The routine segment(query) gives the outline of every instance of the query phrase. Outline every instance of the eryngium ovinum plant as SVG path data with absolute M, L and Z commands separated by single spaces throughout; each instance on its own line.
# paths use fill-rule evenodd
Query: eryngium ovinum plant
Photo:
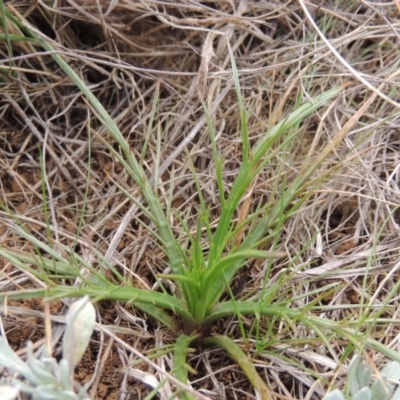
M 259 322 L 261 316 L 269 316 L 276 321 L 281 319 L 306 326 L 323 338 L 323 331 L 334 333 L 359 347 L 361 343 L 387 353 L 392 357 L 398 357 L 397 353 L 388 351 L 372 339 L 363 337 L 334 321 L 318 317 L 307 309 L 288 307 L 286 302 L 273 302 L 280 289 L 279 282 L 272 287 L 267 285 L 248 299 L 235 299 L 230 288 L 237 273 L 250 261 L 257 258 L 270 259 L 281 257 L 284 253 L 276 251 L 279 241 L 280 228 L 298 209 L 324 177 L 315 178 L 314 173 L 347 134 L 374 99 L 374 93 L 313 160 L 305 160 L 300 173 L 291 180 L 282 179 L 276 189 L 276 195 L 238 224 L 235 217 L 259 173 L 266 165 L 276 163 L 278 154 L 287 154 L 295 144 L 303 120 L 339 93 L 343 88 L 334 88 L 305 101 L 300 91 L 294 111 L 286 113 L 286 117 L 267 130 L 257 143 L 251 145 L 247 128 L 249 115 L 244 108 L 237 69 L 231 50 L 232 73 L 237 96 L 237 107 L 240 120 L 241 146 L 241 164 L 235 180 L 229 189 L 225 185 L 223 173 L 224 158 L 219 152 L 211 118 L 205 108 L 214 160 L 220 212 L 216 225 L 203 197 L 194 169 L 193 174 L 198 190 L 199 204 L 197 232 L 193 235 L 183 216 L 177 215 L 183 232 L 190 245 L 185 249 L 181 247 L 183 239 L 175 236 L 170 224 L 171 211 L 157 195 L 156 180 L 148 177 L 143 167 L 144 154 L 138 159 L 133 155 L 128 143 L 114 121 L 84 82 L 53 46 L 51 40 L 28 24 L 23 18 L 4 9 L 3 13 L 18 34 L 8 38 L 9 42 L 17 39 L 45 49 L 85 97 L 93 113 L 120 146 L 121 152 L 101 137 L 98 138 L 136 183 L 142 193 L 136 196 L 122 188 L 123 193 L 138 207 L 150 222 L 138 221 L 147 229 L 164 253 L 171 273 L 157 276 L 160 290 L 152 291 L 138 288 L 125 278 L 97 250 L 93 249 L 102 268 L 95 268 L 74 252 L 73 248 L 57 244 L 60 251 L 31 234 L 4 203 L 3 207 L 16 222 L 12 227 L 23 238 L 29 241 L 37 251 L 37 255 L 22 254 L 0 246 L 0 255 L 21 270 L 26 270 L 50 284 L 44 289 L 28 289 L 0 294 L 0 299 L 81 297 L 87 295 L 94 299 L 105 299 L 128 302 L 176 334 L 173 374 L 183 383 L 187 384 L 189 367 L 186 363 L 186 356 L 195 342 L 200 343 L 199 348 L 210 345 L 219 347 L 238 363 L 261 399 L 272 399 L 271 393 L 250 359 L 235 341 L 226 335 L 210 335 L 210 328 L 218 319 L 236 316 L 240 324 L 243 315 L 252 315 Z M 157 110 L 156 95 L 146 137 L 151 137 Z M 117 282 L 110 282 L 104 274 L 106 267 L 112 271 Z M 64 285 L 77 277 L 83 281 L 79 287 Z M 193 399 L 190 393 L 179 393 L 181 399 Z M 244 228 L 247 232 L 243 240 L 237 240 Z M 85 267 L 90 274 L 83 276 L 79 271 Z M 59 369 L 65 378 L 66 366 Z M 241 325 L 243 338 L 247 334 Z M 29 378 L 38 379 L 30 373 Z M 42 204 L 48 204 L 45 197 Z M 40 274 L 47 270 L 48 275 Z
M 4 370 L 0 382 L 0 400 L 11 400 L 17 398 L 20 392 L 28 394 L 35 400 L 85 400 L 90 398 L 84 385 L 77 394 L 73 388 L 77 386 L 73 380 L 74 369 L 81 359 L 87 347 L 95 325 L 95 310 L 88 296 L 86 296 L 70 305 L 66 318 L 66 327 L 62 342 L 62 359 L 58 362 L 49 352 L 48 347 L 44 345 L 40 358 L 35 358 L 32 342 L 27 342 L 27 358 L 26 363 L 15 353 L 4 338 L 0 336 L 0 365 L 8 370 L 8 377 L 4 377 Z

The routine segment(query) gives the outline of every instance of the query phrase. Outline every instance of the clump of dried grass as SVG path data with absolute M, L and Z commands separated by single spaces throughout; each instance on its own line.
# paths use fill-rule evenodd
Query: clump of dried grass
M 276 175 L 290 181 L 300 172 L 306 159 L 313 159 L 372 94 L 365 82 L 378 89 L 380 94 L 315 175 L 316 181 L 322 176 L 320 187 L 282 230 L 280 240 L 290 255 L 288 262 L 275 270 L 270 279 L 275 281 L 288 267 L 297 273 L 281 295 L 300 295 L 324 287 L 328 288 L 318 301 L 333 308 L 324 317 L 349 320 L 365 312 L 365 319 L 381 314 L 392 319 L 397 313 L 397 298 L 391 298 L 391 308 L 381 309 L 389 292 L 396 287 L 398 263 L 398 153 L 400 142 L 397 130 L 399 114 L 398 69 L 398 11 L 389 3 L 378 10 L 372 2 L 325 2 L 321 5 L 307 5 L 310 15 L 337 52 L 336 56 L 318 34 L 303 9 L 303 2 L 283 4 L 271 1 L 182 2 L 134 1 L 111 2 L 70 0 L 52 5 L 42 2 L 9 1 L 8 9 L 20 13 L 34 26 L 53 40 L 54 47 L 66 58 L 110 113 L 131 145 L 131 149 L 140 159 L 150 119 L 154 93 L 160 90 L 156 128 L 159 137 L 151 137 L 144 163 L 149 176 L 157 177 L 158 194 L 180 212 L 190 216 L 195 231 L 197 194 L 189 163 L 194 163 L 205 198 L 217 220 L 219 214 L 214 165 L 201 99 L 210 107 L 220 149 L 227 161 L 224 168 L 227 186 L 238 169 L 241 156 L 237 103 L 227 47 L 228 41 L 234 52 L 247 109 L 252 110 L 248 127 L 252 143 L 296 106 L 299 92 L 312 97 L 339 84 L 348 85 L 344 95 L 324 113 L 309 118 L 296 146 L 286 157 L 287 171 L 277 171 L 275 164 L 263 169 L 253 191 L 251 208 L 274 196 L 279 202 Z M 45 219 L 50 217 L 55 243 L 78 247 L 85 256 L 94 247 L 105 254 L 109 261 L 118 266 L 127 279 L 136 279 L 138 286 L 152 288 L 155 273 L 166 271 L 165 259 L 137 221 L 145 216 L 130 205 L 115 183 L 135 194 L 137 187 L 104 147 L 102 140 L 114 143 L 75 87 L 64 76 L 50 56 L 28 42 L 12 42 L 12 53 L 2 43 L 1 93 L 5 100 L 1 105 L 2 200 L 40 239 L 47 240 Z M 293 332 L 281 331 L 282 343 L 271 343 L 271 347 L 310 369 L 308 374 L 273 353 L 263 353 L 259 366 L 272 390 L 286 397 L 320 398 L 325 391 L 310 371 L 340 385 L 345 375 L 335 369 L 346 343 L 332 343 L 329 351 L 320 342 L 312 346 L 312 333 L 298 326 Z M 223 397 L 241 396 L 235 373 L 221 385 L 218 381 L 229 362 L 212 353 L 192 363 L 203 375 L 195 384 Z M 12 232 L 8 213 L 1 212 L 2 244 L 24 251 L 33 250 Z M 38 142 L 46 147 L 46 185 L 49 190 L 49 216 L 43 214 Z M 245 293 L 260 289 L 265 266 L 256 264 L 247 270 Z M 123 326 L 143 321 L 143 316 L 122 305 L 112 319 Z M 35 279 L 4 264 L 4 285 L 24 284 Z M 367 333 L 396 349 L 394 324 L 388 324 L 385 330 Z M 149 348 L 148 326 L 138 324 L 138 347 Z M 87 210 L 81 231 L 79 209 L 87 197 Z M 100 377 L 108 355 L 106 351 L 97 372 Z M 377 365 L 383 360 L 380 354 L 370 355 Z M 317 297 L 312 295 L 297 302 L 316 301 Z M 323 177 L 333 166 L 337 167 L 334 175 Z M 354 310 L 347 304 L 362 304 L 362 309 Z M 158 357 L 163 369 L 170 360 Z M 120 349 L 123 364 L 130 357 Z M 170 223 L 179 235 L 178 220 Z M 221 326 L 237 334 L 237 327 Z M 308 345 L 300 350 L 303 339 Z

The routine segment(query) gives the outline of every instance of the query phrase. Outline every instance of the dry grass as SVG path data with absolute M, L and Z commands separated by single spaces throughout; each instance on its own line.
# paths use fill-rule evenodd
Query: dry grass
M 218 138 L 218 147 L 226 160 L 223 173 L 227 188 L 236 175 L 241 157 L 238 108 L 227 45 L 228 41 L 236 59 L 246 109 L 252 111 L 247 125 L 252 143 L 296 107 L 300 93 L 311 98 L 338 85 L 346 86 L 340 97 L 302 124 L 297 143 L 261 171 L 247 203 L 250 212 L 273 198 L 279 201 L 281 183 L 293 180 L 307 163 L 318 156 L 326 144 L 333 140 L 334 150 L 314 176 L 318 188 L 282 228 L 278 241 L 289 257 L 269 271 L 271 285 L 287 274 L 280 296 L 292 298 L 291 308 L 314 302 L 326 307 L 319 316 L 333 320 L 375 321 L 379 316 L 387 318 L 387 325 L 361 324 L 359 330 L 397 351 L 398 347 L 398 308 L 397 287 L 399 260 L 399 118 L 399 9 L 396 4 L 332 0 L 303 5 L 303 1 L 200 1 L 165 2 L 152 0 L 35 2 L 11 0 L 5 5 L 13 14 L 21 13 L 37 31 L 47 36 L 107 109 L 130 144 L 132 152 L 140 159 L 146 146 L 143 164 L 165 206 L 185 215 L 190 229 L 196 232 L 198 197 L 191 166 L 193 162 L 207 204 L 217 222 L 220 204 L 216 195 L 215 166 L 201 99 L 207 103 Z M 94 247 L 136 287 L 156 288 L 155 274 L 168 272 L 165 257 L 138 221 L 148 220 L 117 186 L 138 195 L 138 187 L 105 147 L 104 142 L 115 143 L 77 89 L 48 54 L 29 42 L 12 42 L 12 53 L 1 42 L 0 165 L 2 201 L 36 237 L 62 252 L 62 245 L 71 247 L 95 264 Z M 144 398 L 148 390 L 128 367 L 142 354 L 153 359 L 159 370 L 171 371 L 170 356 L 156 353 L 154 349 L 173 343 L 170 333 L 128 305 L 101 301 L 98 306 L 100 329 L 77 376 L 82 382 L 92 379 L 93 398 Z M 254 339 L 250 338 L 249 352 L 276 399 L 320 399 L 326 391 L 328 382 L 340 386 L 345 382 L 345 369 L 336 367 L 348 358 L 348 342 L 332 339 L 323 344 L 314 333 L 303 326 L 265 318 L 265 350 L 255 353 Z M 190 377 L 193 388 L 214 399 L 254 398 L 252 389 L 239 369 L 219 351 L 209 350 L 195 353 L 189 363 L 198 373 Z M 38 302 L 12 302 L 2 327 L 15 348 L 21 351 L 27 338 L 40 344 L 44 337 L 44 315 Z M 34 285 L 45 285 L 35 277 L 6 262 L 2 263 L 0 288 L 8 291 Z M 256 261 L 237 282 L 237 292 L 246 297 L 261 289 L 268 264 Z M 1 245 L 20 251 L 33 252 L 32 246 L 15 233 L 13 221 L 5 209 L 0 212 Z M 339 144 L 333 138 L 373 94 L 377 97 Z M 226 320 L 213 329 L 242 339 L 236 320 Z M 184 246 L 188 246 L 178 220 L 171 217 L 171 225 Z M 155 367 L 141 362 L 134 367 L 161 378 Z M 368 352 L 371 362 L 380 367 L 385 360 L 381 353 Z M 156 92 L 159 96 L 154 127 L 148 132 Z M 324 41 L 317 32 L 310 16 L 326 37 Z M 168 399 L 168 384 L 159 397 Z M 9 34 L 17 34 L 15 25 L 9 24 Z M 43 204 L 43 189 L 47 194 L 47 211 Z M 281 159 L 286 163 L 286 170 L 279 169 Z M 45 175 L 41 171 L 40 159 L 45 166 Z M 251 319 L 244 323 L 250 329 Z

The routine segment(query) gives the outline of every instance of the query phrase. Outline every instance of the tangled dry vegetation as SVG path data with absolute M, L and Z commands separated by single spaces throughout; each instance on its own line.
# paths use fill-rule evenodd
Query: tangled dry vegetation
M 282 226 L 277 241 L 289 256 L 275 265 L 269 280 L 271 284 L 289 270 L 293 273 L 281 291 L 292 295 L 291 308 L 309 303 L 332 307 L 319 315 L 327 319 L 371 321 L 384 316 L 388 323 L 365 333 L 391 348 L 398 350 L 397 297 L 399 234 L 399 88 L 400 8 L 397 2 L 351 1 L 331 0 L 315 2 L 266 0 L 215 1 L 99 0 L 32 1 L 10 0 L 5 7 L 15 15 L 21 14 L 40 35 L 45 35 L 55 48 L 83 79 L 116 122 L 138 160 L 144 155 L 144 166 L 164 204 L 182 214 L 195 234 L 199 200 L 193 173 L 194 169 L 214 220 L 219 220 L 219 200 L 216 195 L 215 166 L 202 100 L 209 106 L 220 153 L 225 156 L 224 177 L 228 189 L 241 161 L 240 122 L 228 48 L 228 42 L 236 60 L 245 107 L 249 112 L 248 130 L 252 143 L 297 106 L 300 93 L 311 98 L 336 86 L 343 86 L 342 94 L 302 123 L 296 144 L 287 154 L 277 154 L 277 163 L 262 169 L 251 193 L 250 211 L 274 197 L 278 203 L 280 183 L 290 181 L 301 171 L 305 161 L 317 157 L 328 142 L 334 149 L 315 174 L 317 186 L 294 216 Z M 169 273 L 164 254 L 138 221 L 147 219 L 122 191 L 139 196 L 137 185 L 103 145 L 115 142 L 81 94 L 48 53 L 29 42 L 12 42 L 12 53 L 4 40 L 0 45 L 1 57 L 0 152 L 1 194 L 0 229 L 2 246 L 28 253 L 35 252 L 31 244 L 16 234 L 10 209 L 33 235 L 57 249 L 58 244 L 71 247 L 95 265 L 94 248 L 138 287 L 152 289 L 157 285 L 155 274 Z M 91 381 L 91 393 L 95 399 L 144 398 L 150 389 L 142 382 L 152 376 L 163 377 L 131 352 L 132 347 L 170 373 L 171 361 L 164 350 L 174 340 L 168 331 L 127 304 L 105 301 L 97 303 L 98 320 L 106 332 L 97 331 L 75 377 L 80 383 Z M 269 328 L 275 332 L 265 351 L 255 355 L 251 337 L 245 345 L 276 399 L 321 399 L 331 383 L 340 387 L 345 383 L 345 369 L 337 366 L 346 361 L 346 341 L 320 341 L 303 326 L 265 319 L 267 337 Z M 197 373 L 190 376 L 191 387 L 211 399 L 252 399 L 255 393 L 234 362 L 213 348 L 194 352 L 188 362 Z M 9 301 L 7 315 L 2 318 L 2 329 L 10 342 L 23 356 L 26 340 L 32 340 L 38 348 L 43 343 L 45 314 L 40 300 Z M 261 287 L 266 266 L 260 261 L 250 263 L 233 284 L 235 296 L 249 296 Z M 44 283 L 6 261 L 2 265 L 0 286 L 4 292 Z M 242 340 L 236 319 L 228 319 L 213 327 L 214 331 Z M 344 133 L 342 129 L 371 98 L 372 103 Z M 170 219 L 171 227 L 187 247 L 178 219 Z M 385 361 L 381 354 L 369 351 L 370 362 L 378 366 Z M 57 315 L 65 306 L 60 302 L 51 304 L 51 315 Z M 168 398 L 168 385 L 164 386 L 159 398 Z M 156 106 L 156 117 L 151 130 L 152 107 Z M 18 34 L 14 25 L 8 25 L 9 34 Z M 283 158 L 286 169 L 278 168 Z M 43 190 L 48 202 L 43 205 Z M 129 370 L 136 361 L 134 374 Z M 245 328 L 252 323 L 244 319 Z

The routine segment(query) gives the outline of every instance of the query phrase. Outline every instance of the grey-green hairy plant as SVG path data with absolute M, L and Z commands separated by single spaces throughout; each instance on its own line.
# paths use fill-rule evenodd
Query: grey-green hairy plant
M 34 400 L 80 400 L 89 399 L 86 387 L 82 387 L 77 394 L 74 390 L 73 375 L 75 367 L 81 359 L 89 343 L 95 324 L 95 310 L 88 297 L 86 296 L 71 305 L 67 315 L 66 329 L 62 344 L 62 358 L 59 363 L 49 353 L 48 348 L 44 346 L 40 359 L 35 357 L 32 342 L 27 342 L 27 361 L 25 362 L 13 351 L 5 339 L 0 336 L 0 365 L 22 376 L 24 380 L 16 378 L 1 378 L 0 395 L 1 399 L 11 400 L 16 398 L 20 392 L 30 394 Z
M 340 389 L 335 389 L 326 395 L 322 400 L 345 400 L 349 398 L 353 400 L 400 400 L 400 387 L 393 393 L 395 386 L 391 381 L 400 381 L 400 363 L 396 361 L 389 362 L 380 372 L 376 379 L 372 379 L 373 374 L 373 370 L 370 364 L 360 356 L 356 354 L 353 358 L 349 366 L 348 373 L 348 381 L 344 392 L 348 392 L 350 396 L 348 398 Z

